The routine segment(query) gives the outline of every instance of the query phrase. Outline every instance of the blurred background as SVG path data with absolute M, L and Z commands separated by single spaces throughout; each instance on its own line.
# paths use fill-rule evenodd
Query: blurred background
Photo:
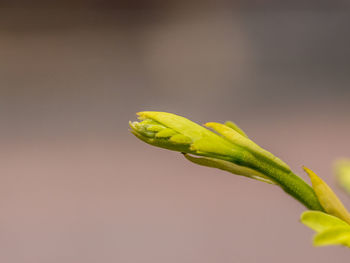
M 134 120 L 136 111 L 152 110 L 173 112 L 199 122 L 232 120 L 239 124 L 253 140 L 283 159 L 299 174 L 307 180 L 300 167 L 307 164 L 334 188 L 349 208 L 350 199 L 337 188 L 332 173 L 332 163 L 335 158 L 350 156 L 350 104 L 350 6 L 348 1 L 208 1 L 113 1 L 101 0 L 41 1 L 1 0 L 0 8 L 0 261 L 8 263 L 53 263 L 100 262 L 141 263 L 316 262 L 347 262 L 350 250 L 340 247 L 312 248 L 312 231 L 298 222 L 303 207 L 276 187 L 189 163 L 180 154 L 147 146 L 128 132 L 128 120 Z

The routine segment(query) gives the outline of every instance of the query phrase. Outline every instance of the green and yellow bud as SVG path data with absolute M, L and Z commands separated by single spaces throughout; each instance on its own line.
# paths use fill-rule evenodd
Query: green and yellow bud
M 217 168 L 239 175 L 245 176 L 265 182 L 279 185 L 283 190 L 301 202 L 307 207 L 314 210 L 323 210 L 312 188 L 308 185 L 299 177 L 292 173 L 288 165 L 281 160 L 252 141 L 247 136 L 238 126 L 231 122 L 227 122 L 223 124 L 212 122 L 207 123 L 205 126 L 215 131 L 214 132 L 183 117 L 174 114 L 163 112 L 146 111 L 138 113 L 140 122 L 130 122 L 131 132 L 140 139 L 149 144 L 171 150 L 182 152 L 188 160 L 200 165 Z
M 130 122 L 131 131 L 136 136 L 142 140 L 152 145 L 176 151 L 215 158 L 230 161 L 240 162 L 244 154 L 244 149 L 232 147 L 231 143 L 220 136 L 201 126 L 183 117 L 174 114 L 162 112 L 152 112 L 142 112 L 138 113 L 140 122 Z

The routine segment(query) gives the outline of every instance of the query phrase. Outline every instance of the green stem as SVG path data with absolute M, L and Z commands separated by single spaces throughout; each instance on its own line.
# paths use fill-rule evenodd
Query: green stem
M 261 172 L 279 184 L 282 189 L 287 193 L 303 204 L 306 207 L 311 210 L 325 211 L 321 205 L 315 193 L 311 186 L 308 185 L 303 179 L 296 175 L 292 171 L 285 169 L 279 169 L 273 166 L 266 162 L 260 163 L 262 162 L 255 162 L 261 164 L 257 167 L 254 168 Z

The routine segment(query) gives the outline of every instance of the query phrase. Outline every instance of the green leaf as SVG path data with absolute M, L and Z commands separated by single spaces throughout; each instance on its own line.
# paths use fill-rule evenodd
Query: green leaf
M 340 200 L 330 187 L 319 177 L 313 171 L 308 168 L 304 166 L 304 170 L 309 176 L 311 180 L 312 186 L 320 203 L 326 212 L 339 218 L 345 221 L 350 224 L 350 214 L 344 206 Z
M 247 150 L 251 153 L 258 159 L 262 159 L 267 160 L 275 166 L 278 166 L 286 171 L 290 171 L 290 167 L 280 159 L 258 145 L 248 138 L 240 134 L 240 133 L 226 125 L 219 123 L 213 122 L 209 122 L 204 125 L 212 129 L 221 135 L 226 139 L 238 147 L 240 147 Z
M 350 242 L 350 227 L 335 227 L 326 230 L 314 236 L 313 244 L 316 246 L 337 245 L 344 245 L 349 246 Z
M 229 127 L 237 132 L 243 136 L 247 138 L 249 137 L 246 134 L 238 125 L 231 121 L 227 121 L 223 124 Z
M 301 222 L 318 233 L 314 236 L 313 243 L 315 246 L 338 245 L 350 246 L 350 225 L 344 221 L 334 216 L 318 211 L 307 211 L 301 214 Z
M 233 174 L 239 175 L 247 177 L 264 182 L 271 184 L 277 184 L 269 178 L 262 174 L 252 169 L 242 166 L 234 164 L 234 163 L 218 159 L 207 157 L 195 157 L 188 154 L 184 154 L 185 158 L 190 161 L 196 164 L 203 166 L 221 169 L 222 170 L 227 171 Z
M 350 225 L 345 222 L 342 220 L 334 216 L 318 211 L 305 211 L 301 216 L 301 222 L 312 229 L 317 232 L 321 232 L 335 227 L 348 227 L 350 230 Z

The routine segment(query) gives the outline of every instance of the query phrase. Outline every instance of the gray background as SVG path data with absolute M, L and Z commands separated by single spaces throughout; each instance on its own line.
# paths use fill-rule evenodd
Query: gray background
M 196 166 L 184 160 L 180 154 L 150 147 L 133 137 L 128 131 L 128 120 L 134 120 L 136 112 L 143 110 L 168 111 L 188 117 L 197 122 L 234 120 L 258 143 L 286 161 L 297 173 L 307 180 L 300 165 L 307 165 L 334 187 L 349 208 L 350 200 L 336 185 L 332 173 L 332 161 L 339 157 L 350 157 L 349 122 L 350 76 L 350 9 L 346 1 L 284 1 L 232 1 L 172 1 L 19 1 L 0 2 L 0 262 L 21 262 L 63 262 L 178 263 L 241 262 L 346 262 L 350 257 L 349 250 L 342 247 L 313 248 L 311 244 L 312 231 L 298 222 L 303 207 L 276 187 L 207 168 Z

